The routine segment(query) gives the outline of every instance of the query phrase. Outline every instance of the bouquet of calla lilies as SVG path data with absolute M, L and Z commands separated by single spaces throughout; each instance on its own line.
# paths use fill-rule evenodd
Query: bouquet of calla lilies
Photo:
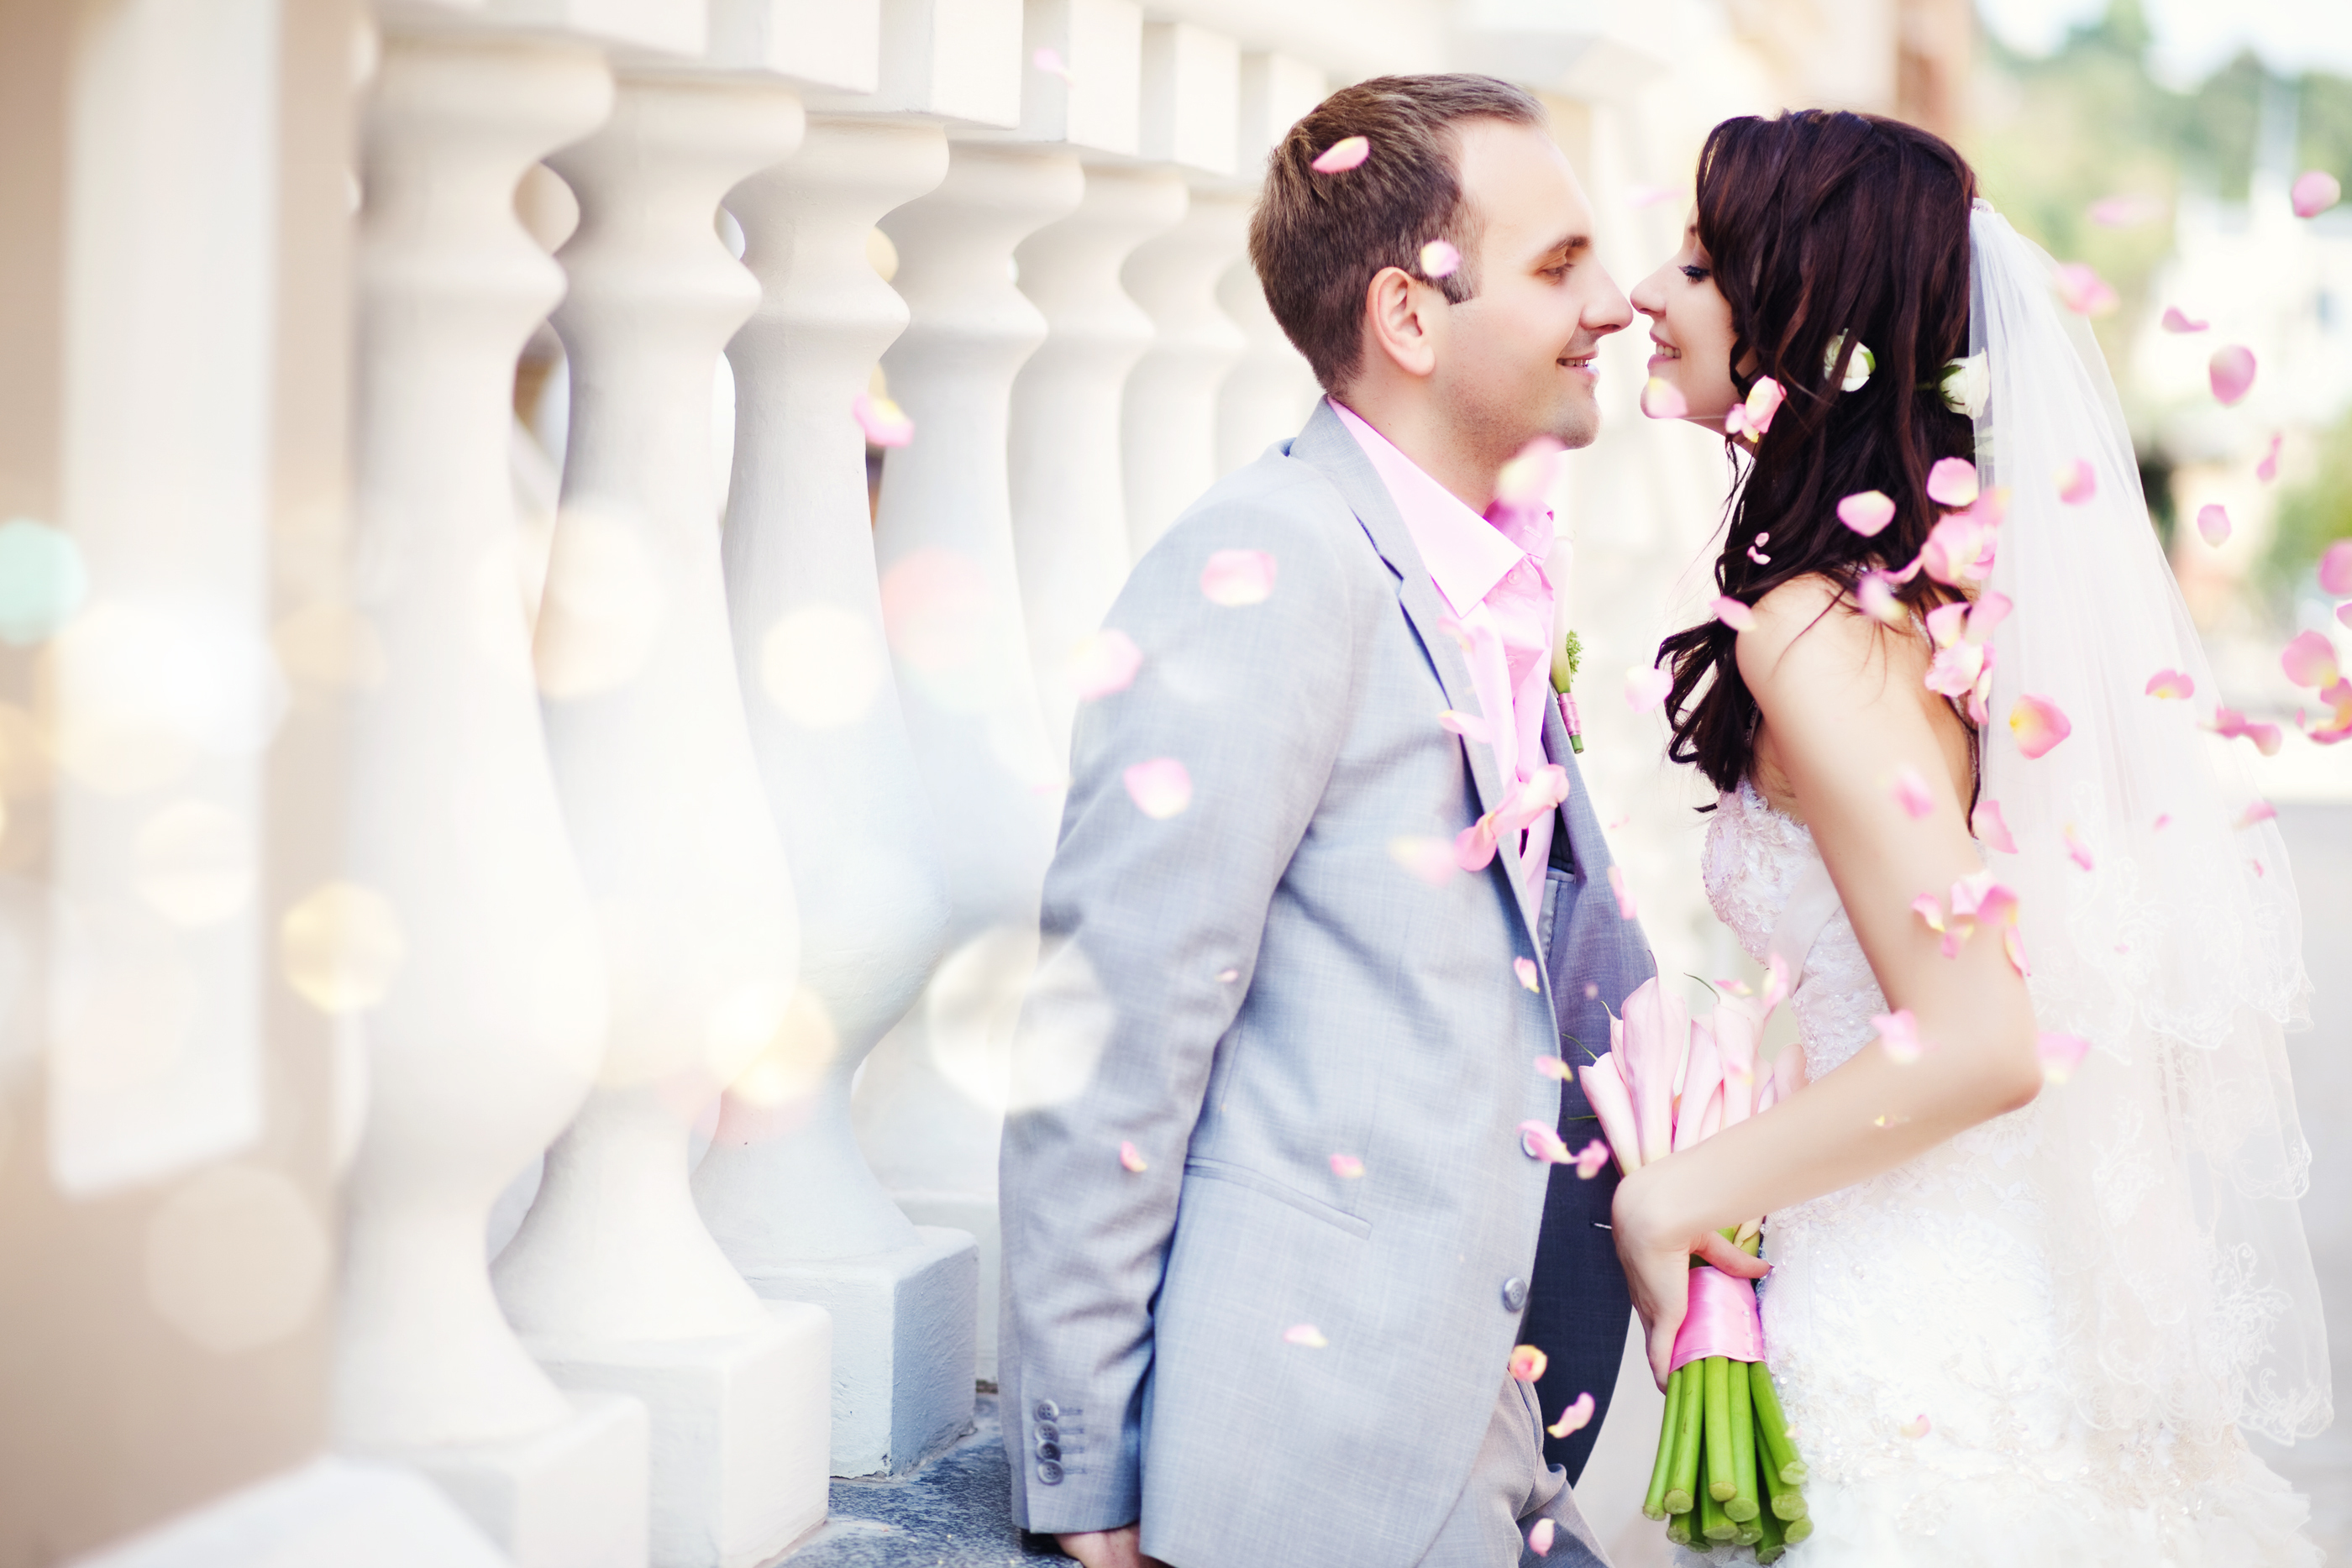
M 1800 1487 L 1806 1476 L 1763 1359 L 1762 1332 L 1752 1285 L 1692 1258 L 1689 1311 L 1675 1342 L 1656 1457 L 1643 1507 L 1650 1519 L 1666 1521 L 1669 1541 L 1704 1552 L 1718 1546 L 1751 1547 L 1759 1563 L 1770 1563 L 1812 1531 Z M 1803 1085 L 1802 1051 L 1792 1044 L 1767 1068 L 1758 1059 L 1764 1023 L 1787 990 L 1786 970 L 1776 956 L 1762 998 L 1719 997 L 1710 1019 L 1696 1019 L 1653 977 L 1625 999 L 1622 1017 L 1612 1021 L 1612 1050 L 1577 1072 L 1621 1169 L 1630 1174 L 1766 1110 Z M 1721 1233 L 1752 1257 L 1760 1248 L 1761 1220 L 1752 1220 Z

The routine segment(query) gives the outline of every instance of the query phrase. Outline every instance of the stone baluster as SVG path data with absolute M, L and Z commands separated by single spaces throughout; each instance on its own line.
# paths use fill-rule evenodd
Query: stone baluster
M 883 213 L 937 186 L 948 170 L 948 141 L 938 125 L 815 116 L 794 158 L 737 186 L 727 203 L 746 233 L 745 264 L 762 283 L 762 304 L 728 348 L 736 376 L 737 439 L 723 548 L 738 668 L 772 813 L 784 835 L 803 916 L 803 1006 L 782 1052 L 737 1081 L 692 1186 L 703 1216 L 730 1259 L 761 1295 L 816 1302 L 833 1312 L 833 1470 L 853 1476 L 903 1469 L 971 1423 L 979 1268 L 973 1239 L 962 1231 L 915 1227 L 893 1202 L 859 1152 L 851 1118 L 850 1084 L 870 1050 L 912 1003 L 940 953 L 950 915 L 929 796 L 919 776 L 886 646 L 861 432 L 851 413 L 879 353 L 906 326 L 908 308 L 867 261 L 868 235 Z
M 553 320 L 569 359 L 571 394 L 563 493 L 534 646 L 556 783 L 597 914 L 611 974 L 611 1038 L 596 1088 L 569 1131 L 550 1148 L 537 1199 L 493 1270 L 501 1303 L 559 1384 L 635 1393 L 653 1417 L 652 1562 L 709 1568 L 770 1559 L 824 1518 L 827 1496 L 829 1322 L 821 1308 L 757 1298 L 706 1231 L 688 1192 L 688 1138 L 695 1115 L 787 1027 L 799 948 L 790 875 L 747 734 L 728 627 L 711 459 L 711 379 L 720 349 L 757 303 L 758 288 L 716 235 L 714 216 L 728 188 L 793 150 L 803 127 L 795 95 L 770 82 L 623 73 L 612 118 L 600 132 L 548 160 L 579 198 L 580 225 L 561 252 L 571 290 Z
M 1290 343 L 1266 307 L 1255 273 L 1245 257 L 1228 268 L 1217 285 L 1217 302 L 1242 330 L 1246 347 L 1220 390 L 1217 420 L 1217 465 L 1222 474 L 1256 459 L 1269 444 L 1297 434 L 1320 391 L 1310 368 Z M 1237 165 L 1255 185 L 1273 148 L 1295 123 L 1326 95 L 1326 78 L 1320 69 L 1285 54 L 1266 52 L 1245 55 L 1242 60 Z
M 369 1079 L 366 1128 L 346 1186 L 343 1303 L 335 1355 L 334 1427 L 341 1448 L 406 1458 L 437 1480 L 525 1568 L 638 1568 L 647 1532 L 646 1411 L 634 1400 L 589 1392 L 567 1398 L 518 1343 L 493 1298 L 481 1242 L 492 1197 L 569 1123 L 589 1092 L 605 1039 L 604 967 L 547 763 L 514 558 L 517 527 L 508 470 L 509 399 L 520 348 L 562 288 L 562 274 L 517 225 L 513 193 L 532 161 L 604 118 L 613 89 L 601 55 L 572 44 L 393 37 L 365 112 L 355 442 L 356 617 L 339 637 L 358 669 L 383 672 L 353 704 L 349 884 L 310 911 L 308 946 L 344 955 L 315 982 L 345 988 L 397 959 L 386 996 L 362 1020 Z
M 1132 560 L 1122 466 L 1122 391 L 1129 371 L 1153 342 L 1153 321 L 1120 286 L 1120 270 L 1139 246 L 1180 222 L 1188 196 L 1181 175 L 1171 170 L 1096 163 L 1085 170 L 1085 194 L 1076 212 L 1031 235 L 1016 251 L 1021 289 L 1046 318 L 1047 338 L 1013 382 L 1009 429 L 1010 489 L 1015 552 L 1030 652 L 1055 756 L 1066 766 L 1070 727 L 1077 699 L 1070 679 L 1071 653 L 1102 623 Z
M 1122 274 L 1127 290 L 1153 321 L 1153 344 L 1128 377 L 1122 411 L 1122 448 L 1129 549 L 1138 557 L 1216 479 L 1218 390 L 1246 346 L 1241 331 L 1217 302 L 1216 283 L 1242 255 L 1254 191 L 1234 179 L 1239 118 L 1239 53 L 1233 40 L 1186 23 L 1149 25 L 1144 37 L 1141 155 L 1180 166 L 1194 182 L 1184 222 L 1137 249 Z

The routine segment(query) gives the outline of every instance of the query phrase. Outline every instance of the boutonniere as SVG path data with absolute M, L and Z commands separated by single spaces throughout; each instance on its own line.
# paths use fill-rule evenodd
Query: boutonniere
M 1572 750 L 1580 756 L 1583 751 L 1580 720 L 1570 688 L 1580 661 L 1580 639 L 1574 630 L 1567 631 L 1553 656 L 1551 665 L 1551 682 L 1555 690 L 1561 718 L 1568 732 Z

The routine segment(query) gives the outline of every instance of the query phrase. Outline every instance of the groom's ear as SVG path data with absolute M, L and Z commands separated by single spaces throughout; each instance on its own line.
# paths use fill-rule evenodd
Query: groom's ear
M 1373 276 L 1366 290 L 1364 322 L 1364 362 L 1361 373 L 1378 374 L 1382 365 L 1391 365 L 1417 380 L 1432 375 L 1437 364 L 1439 322 L 1447 300 L 1439 289 L 1395 267 L 1385 267 Z

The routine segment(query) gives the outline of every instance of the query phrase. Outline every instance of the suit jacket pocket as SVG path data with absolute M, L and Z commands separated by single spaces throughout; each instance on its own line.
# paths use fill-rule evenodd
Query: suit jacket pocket
M 1285 1205 L 1360 1239 L 1369 1239 L 1371 1229 L 1370 1223 L 1279 1181 L 1244 1166 L 1214 1158 L 1196 1155 L 1186 1159 L 1186 1176 L 1228 1182 Z

